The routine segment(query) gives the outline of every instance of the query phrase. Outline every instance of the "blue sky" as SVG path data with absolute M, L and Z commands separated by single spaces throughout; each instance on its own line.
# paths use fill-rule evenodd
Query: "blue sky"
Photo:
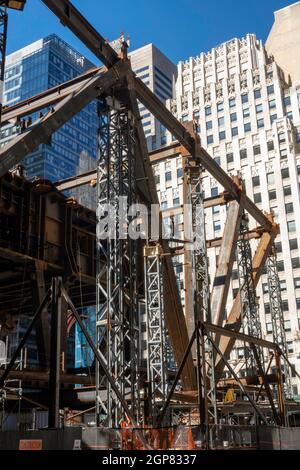
M 259 39 L 265 41 L 273 22 L 273 12 L 292 3 L 292 0 L 180 0 L 109 0 L 73 0 L 73 4 L 79 9 L 104 37 L 110 40 L 120 36 L 122 31 L 131 37 L 131 50 L 151 42 L 161 49 L 168 57 L 176 63 L 180 60 L 196 55 L 234 37 L 241 37 L 248 33 L 256 33 Z M 18 12 L 10 11 L 9 26 L 8 48 L 7 52 L 10 53 L 34 41 L 51 33 L 55 32 L 83 54 L 96 63 L 98 62 L 73 35 L 68 29 L 63 27 L 52 13 L 45 6 L 41 0 L 28 0 L 24 12 Z

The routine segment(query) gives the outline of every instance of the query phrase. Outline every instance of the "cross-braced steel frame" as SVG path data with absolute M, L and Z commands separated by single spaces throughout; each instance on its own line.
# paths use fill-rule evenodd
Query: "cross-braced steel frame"
M 277 257 L 275 244 L 273 244 L 267 260 L 268 288 L 270 303 L 273 337 L 274 341 L 287 357 L 288 353 L 287 342 L 284 326 L 284 316 L 282 308 L 282 303 L 280 283 L 277 266 Z M 290 368 L 286 361 L 282 361 L 284 365 L 285 383 L 284 389 L 286 398 L 293 398 Z
M 207 321 L 211 322 L 210 303 L 210 293 L 208 263 L 206 241 L 205 223 L 204 202 L 204 195 L 202 185 L 200 162 L 191 158 L 187 160 L 187 167 L 189 194 L 189 199 L 191 206 L 193 249 L 192 256 L 193 285 L 194 293 L 194 316 L 195 326 L 200 321 Z M 198 375 L 204 373 L 201 382 L 206 402 L 207 413 L 210 424 L 217 424 L 216 387 L 214 365 L 214 352 L 211 343 L 203 336 L 196 339 L 196 350 L 199 364 L 201 355 L 203 368 L 198 367 Z
M 242 218 L 240 228 L 240 236 L 237 245 L 237 252 L 238 274 L 241 298 L 242 320 L 242 326 L 245 334 L 258 338 L 262 338 L 261 326 L 255 288 L 253 281 L 252 252 L 250 240 L 249 240 L 247 235 L 249 230 L 249 220 L 247 215 L 244 211 Z M 245 344 L 245 360 L 246 370 L 248 374 L 255 374 L 256 366 L 256 361 L 252 349 Z M 264 364 L 263 351 L 259 348 L 258 352 L 262 364 Z
M 128 226 L 134 219 L 128 215 L 128 208 L 136 202 L 135 169 L 135 127 L 131 113 L 122 104 L 111 101 L 109 107 L 106 102 L 99 102 L 99 117 L 100 121 L 99 134 L 97 224 L 98 271 L 97 276 L 97 337 L 98 347 L 105 355 L 109 371 L 122 395 L 126 397 L 133 413 L 138 413 L 139 387 L 138 368 L 139 364 L 138 317 L 136 278 L 137 249 L 135 241 L 128 236 Z M 98 423 L 102 422 L 111 427 L 118 427 L 126 417 L 120 402 L 114 393 L 110 385 L 104 378 L 99 366 L 96 373 L 97 407 L 96 411 Z
M 148 354 L 147 361 L 147 375 L 149 387 L 149 397 L 150 413 L 153 425 L 155 425 L 159 414 L 163 405 L 168 392 L 168 352 L 167 335 L 165 319 L 164 280 L 162 254 L 162 248 L 158 243 L 153 246 L 145 246 L 144 251 L 145 288 L 146 308 L 147 334 L 147 350 Z

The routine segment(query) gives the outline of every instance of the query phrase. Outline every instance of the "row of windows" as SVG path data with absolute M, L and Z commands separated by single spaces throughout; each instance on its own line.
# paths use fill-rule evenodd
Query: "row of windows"
M 173 176 L 171 171 L 167 171 L 165 174 L 165 181 L 167 182 L 171 182 L 173 180 Z M 177 178 L 181 178 L 183 175 L 183 170 L 182 168 L 178 168 L 177 171 Z M 155 175 L 155 178 L 156 184 L 160 184 L 160 175 Z

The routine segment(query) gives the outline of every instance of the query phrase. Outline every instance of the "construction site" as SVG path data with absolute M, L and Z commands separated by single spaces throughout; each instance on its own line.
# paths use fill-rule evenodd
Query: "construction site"
M 29 99 L 1 109 L 1 125 L 14 122 L 20 125 L 20 132 L 0 149 L 0 339 L 4 341 L 14 330 L 20 316 L 29 318 L 27 328 L 10 360 L 0 368 L 0 450 L 52 450 L 92 449 L 149 450 L 300 449 L 300 404 L 292 399 L 291 377 L 300 376 L 288 356 L 275 244 L 280 228 L 271 213 L 265 213 L 248 197 L 241 176 L 227 174 L 201 145 L 195 122 L 181 123 L 163 103 L 132 71 L 126 39 L 122 36 L 117 50 L 102 36 L 68 0 L 42 0 L 45 5 L 96 57 L 101 64 L 79 76 Z M 97 104 L 98 124 L 96 167 L 90 171 L 55 183 L 41 179 L 29 180 L 23 174 L 21 161 L 41 144 L 51 141 L 51 136 L 93 100 Z M 184 203 L 178 210 L 184 217 L 183 237 L 165 236 L 152 164 L 165 157 L 182 159 Z M 174 136 L 171 144 L 149 153 L 140 115 L 139 102 Z M 69 369 L 66 364 L 69 330 L 76 322 L 94 359 L 91 367 Z M 274 341 L 263 339 L 257 308 L 256 288 L 265 269 L 268 277 L 268 290 Z M 207 239 L 205 229 L 205 210 L 218 205 L 227 206 L 227 220 L 221 238 Z M 24 8 L 26 2 L 2 2 L 0 6 L 2 77 L 4 72 L 7 11 L 12 3 Z M 78 187 L 93 187 L 96 211 L 83 206 L 70 194 Z M 185 304 L 183 309 L 172 259 L 184 255 L 185 283 Z M 210 174 L 224 189 L 217 197 L 205 197 L 202 185 L 203 174 Z M 27 366 L 26 344 L 34 330 L 40 359 L 38 367 Z M 238 263 L 240 289 L 233 302 L 228 300 L 234 260 Z M 96 306 L 96 338 L 88 330 L 81 312 Z M 243 374 L 236 370 L 230 359 L 232 349 L 238 345 L 244 350 Z M 210 277 L 207 253 L 219 248 L 214 278 Z M 10 414 L 16 415 L 16 430 L 5 430 L 4 424 Z M 146 338 L 147 355 L 141 360 L 141 338 Z M 45 415 L 46 425 L 36 419 L 38 413 Z M 141 327 L 141 315 L 146 319 L 146 332 Z

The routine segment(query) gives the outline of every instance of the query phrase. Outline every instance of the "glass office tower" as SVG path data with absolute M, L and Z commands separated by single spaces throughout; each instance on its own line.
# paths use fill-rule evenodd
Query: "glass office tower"
M 37 94 L 45 90 L 75 77 L 95 66 L 56 35 L 50 35 L 6 57 L 6 65 L 4 95 L 4 105 L 8 106 Z M 66 178 L 75 174 L 82 154 L 88 158 L 96 158 L 97 115 L 94 101 L 78 114 L 52 136 L 51 142 L 42 145 L 22 161 L 28 178 L 40 177 L 54 181 Z M 5 144 L 18 130 L 17 126 L 10 125 L 1 130 L 1 142 Z M 38 116 L 33 115 L 33 120 Z

